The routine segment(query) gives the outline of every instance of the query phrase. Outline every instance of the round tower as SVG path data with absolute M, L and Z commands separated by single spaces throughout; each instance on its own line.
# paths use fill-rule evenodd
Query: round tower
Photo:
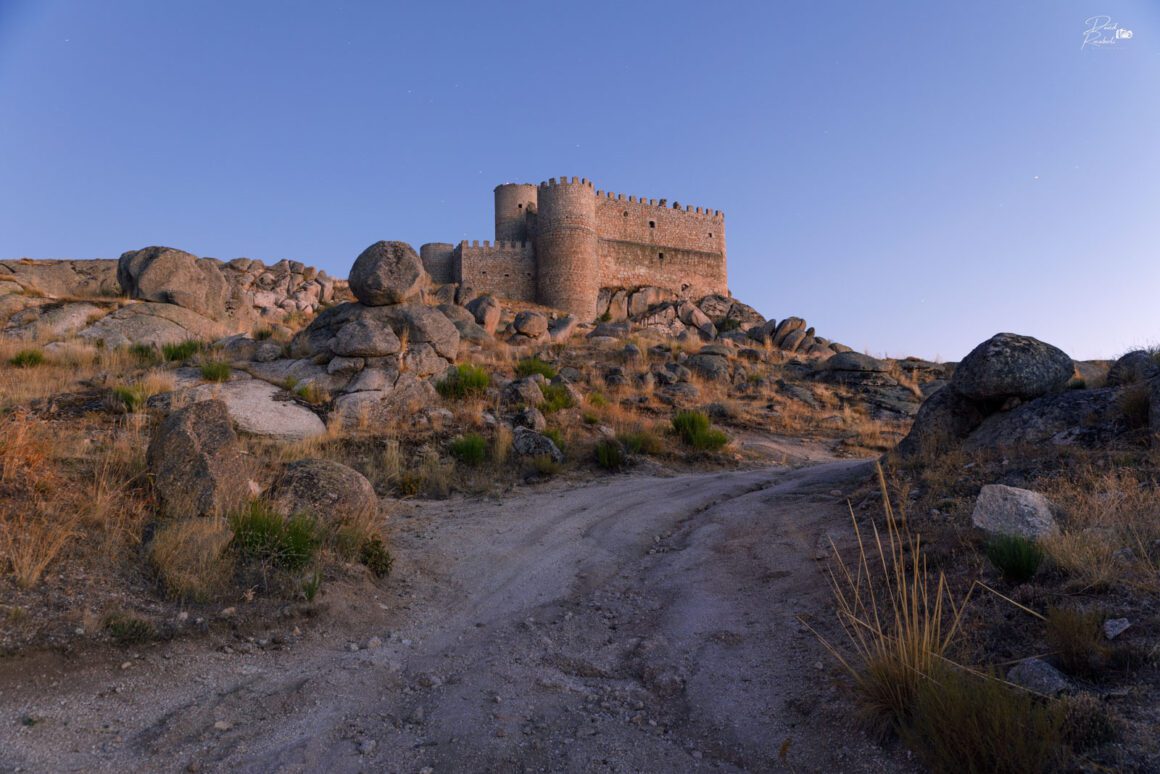
M 527 226 L 528 212 L 535 212 L 537 205 L 537 187 L 532 184 L 505 183 L 494 188 L 495 204 L 495 241 L 527 242 L 530 237 Z
M 436 284 L 447 284 L 459 281 L 454 275 L 453 259 L 454 246 L 447 243 L 426 243 L 421 246 L 420 253 L 422 265 Z
M 539 185 L 536 236 L 537 275 L 537 302 L 564 310 L 587 322 L 594 318 L 599 285 L 599 262 L 597 253 L 596 198 L 592 183 L 572 177 L 570 182 L 564 177 L 558 183 L 555 178 Z

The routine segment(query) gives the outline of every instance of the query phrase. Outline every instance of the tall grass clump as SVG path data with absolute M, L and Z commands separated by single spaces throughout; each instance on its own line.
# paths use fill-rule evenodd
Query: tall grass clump
M 1041 774 L 1062 770 L 1068 754 L 1064 731 L 1067 714 L 1064 706 L 1057 703 L 1045 703 L 1029 693 L 1015 689 L 995 677 L 964 672 L 944 665 L 918 684 L 911 713 L 901 732 L 902 738 L 933 772 L 973 774 Z
M 267 503 L 256 499 L 246 508 L 230 517 L 230 525 L 234 534 L 233 543 L 243 561 L 267 564 L 281 569 L 292 570 L 302 569 L 315 559 L 321 544 L 320 534 L 314 519 L 304 514 L 299 514 L 286 518 L 272 509 Z
M 722 432 L 712 427 L 708 415 L 695 411 L 685 410 L 677 413 L 672 422 L 673 429 L 685 444 L 699 450 L 715 450 L 724 446 L 728 441 L 728 437 Z
M 8 363 L 13 366 L 19 368 L 32 368 L 44 364 L 45 358 L 43 352 L 38 349 L 25 349 L 18 352 L 9 359 Z
M 149 557 L 166 592 L 173 598 L 184 601 L 208 602 L 227 588 L 233 569 L 233 557 L 227 550 L 234 536 L 229 526 L 224 520 L 198 517 L 167 523 L 158 529 L 149 547 Z
M 187 340 L 178 343 L 164 344 L 161 349 L 163 359 L 168 362 L 183 362 L 191 358 L 203 349 L 203 345 L 200 341 L 194 340 Z
M 549 384 L 544 386 L 542 390 L 544 397 L 544 401 L 540 407 L 545 414 L 554 413 L 561 410 L 574 407 L 576 404 L 575 400 L 567 385 L 563 384 Z
M 664 453 L 664 444 L 660 436 L 648 429 L 639 429 L 625 432 L 618 435 L 618 439 L 630 454 L 658 455 Z
M 488 456 L 488 443 L 480 434 L 470 433 L 455 439 L 450 443 L 450 452 L 456 459 L 465 464 L 475 466 L 482 464 Z
M 552 379 L 557 375 L 557 371 L 555 367 L 537 357 L 521 359 L 517 362 L 515 370 L 518 377 L 523 378 L 536 374 L 541 374 L 547 379 Z
M 210 361 L 201 365 L 200 369 L 200 373 L 203 379 L 212 382 L 224 382 L 229 380 L 232 370 L 229 363 L 218 361 Z
M 611 439 L 603 439 L 595 446 L 595 458 L 599 466 L 605 470 L 618 471 L 624 468 L 626 464 L 626 456 L 623 448 L 619 441 Z
M 1001 573 L 1004 579 L 1011 583 L 1022 583 L 1031 579 L 1037 571 L 1044 557 L 1044 552 L 1034 541 L 1022 536 L 1014 535 L 997 535 L 989 540 L 984 551 L 989 560 Z
M 460 364 L 443 379 L 436 384 L 437 391 L 443 398 L 455 398 L 459 399 L 479 396 L 483 394 L 490 384 L 490 376 L 483 368 L 470 364 Z

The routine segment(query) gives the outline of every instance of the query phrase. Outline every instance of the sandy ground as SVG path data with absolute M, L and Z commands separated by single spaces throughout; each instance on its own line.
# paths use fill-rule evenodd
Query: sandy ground
M 618 475 L 571 488 L 562 483 L 528 489 L 502 501 L 460 500 L 417 504 L 394 518 L 397 571 L 377 597 L 329 591 L 328 610 L 311 621 L 287 621 L 266 637 L 225 645 L 201 638 L 73 658 L 42 654 L 0 662 L 0 772 L 112 771 L 467 772 L 899 771 L 908 768 L 902 753 L 884 753 L 858 733 L 846 698 L 834 685 L 832 660 L 797 618 L 803 615 L 833 635 L 828 586 L 816 555 L 825 535 L 845 536 L 850 526 L 842 497 L 868 463 L 806 455 L 806 466 L 675 476 Z

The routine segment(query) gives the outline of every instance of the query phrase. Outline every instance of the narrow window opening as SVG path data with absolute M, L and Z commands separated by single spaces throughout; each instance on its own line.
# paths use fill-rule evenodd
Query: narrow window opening
M 712 232 L 708 232 L 708 237 L 711 238 L 713 237 L 713 233 Z
M 629 214 L 627 210 L 626 210 L 622 213 L 623 217 L 628 217 Z
M 518 204 L 518 208 L 521 209 L 523 209 L 523 204 L 521 203 L 522 204 Z
M 659 254 L 658 252 L 658 257 L 659 261 L 663 263 L 665 256 L 664 252 L 660 252 Z
M 651 228 L 655 228 L 656 226 L 656 222 L 652 220 L 650 220 L 649 223 L 649 227 Z

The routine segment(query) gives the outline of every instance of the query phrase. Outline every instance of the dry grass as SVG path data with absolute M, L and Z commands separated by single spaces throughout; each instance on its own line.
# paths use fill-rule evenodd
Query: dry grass
M 233 556 L 227 551 L 234 533 L 225 519 L 199 518 L 169 522 L 158 529 L 150 546 L 149 557 L 167 593 L 174 598 L 185 601 L 205 602 L 215 598 L 227 588 L 233 571 Z

